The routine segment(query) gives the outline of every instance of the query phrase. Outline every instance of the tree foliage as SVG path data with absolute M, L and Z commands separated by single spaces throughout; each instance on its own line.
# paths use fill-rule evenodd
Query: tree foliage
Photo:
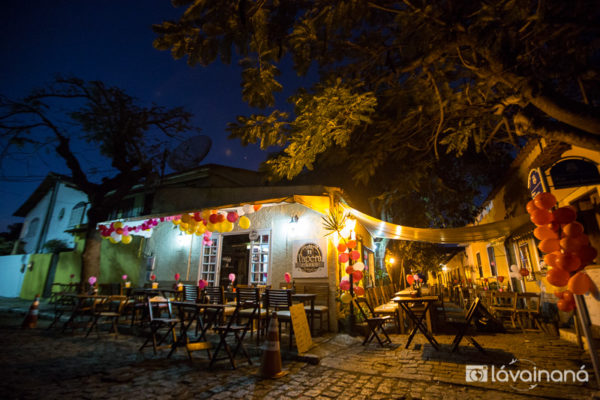
M 153 160 L 163 152 L 169 139 L 182 140 L 192 128 L 189 123 L 191 114 L 181 108 L 165 108 L 157 105 L 141 106 L 138 101 L 119 88 L 107 86 L 98 80 L 88 82 L 75 78 L 57 77 L 53 83 L 44 88 L 34 90 L 26 97 L 16 100 L 0 97 L 0 129 L 2 142 L 2 160 L 15 152 L 35 153 L 50 148 L 64 160 L 71 173 L 71 178 L 78 188 L 86 194 L 90 205 L 88 211 L 88 230 L 86 236 L 86 245 L 83 256 L 83 279 L 99 273 L 100 237 L 96 230 L 96 224 L 107 219 L 110 213 L 130 191 L 134 185 L 151 181 L 152 177 L 157 175 L 159 165 Z M 86 154 L 80 154 L 76 148 L 80 143 L 87 142 L 95 147 L 111 167 L 112 176 L 105 176 L 99 181 L 92 180 L 86 162 Z
M 428 1 L 326 0 L 309 2 L 291 1 L 176 0 L 172 4 L 186 8 L 180 19 L 155 25 L 155 48 L 172 51 L 175 58 L 187 57 L 189 65 L 208 65 L 218 58 L 229 63 L 234 52 L 241 56 L 243 97 L 251 106 L 267 109 L 276 105 L 274 92 L 281 90 L 278 66 L 288 56 L 301 76 L 317 67 L 321 80 L 311 88 L 303 89 L 289 99 L 295 110 L 291 113 L 275 109 L 240 118 L 230 126 L 231 134 L 245 143 L 261 143 L 261 147 L 282 146 L 284 150 L 270 157 L 266 167 L 274 176 L 290 178 L 314 168 L 342 167 L 357 188 L 368 185 L 382 216 L 393 213 L 386 218 L 404 223 L 416 215 L 427 215 L 418 226 L 448 226 L 473 217 L 472 201 L 479 185 L 491 182 L 506 165 L 508 152 L 534 136 L 599 150 L 600 120 L 598 110 L 598 24 L 600 9 L 594 1 Z M 451 210 L 449 215 L 436 214 L 436 210 Z M 401 202 L 403 209 L 392 209 Z

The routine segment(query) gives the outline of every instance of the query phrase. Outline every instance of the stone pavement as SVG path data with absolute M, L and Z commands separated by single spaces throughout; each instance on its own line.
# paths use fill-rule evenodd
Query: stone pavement
M 191 363 L 183 350 L 178 350 L 172 359 L 166 359 L 166 349 L 154 356 L 152 350 L 137 351 L 144 338 L 130 335 L 120 335 L 117 339 L 104 333 L 92 334 L 87 338 L 79 331 L 64 334 L 56 330 L 46 330 L 51 315 L 46 304 L 42 304 L 38 328 L 31 330 L 21 330 L 20 325 L 30 303 L 21 300 L 0 298 L 0 363 L 4 372 L 0 384 L 0 398 L 5 399 L 174 399 L 332 399 L 536 399 L 541 398 L 600 399 L 589 356 L 572 343 L 537 333 L 478 334 L 477 340 L 488 351 L 483 355 L 465 341 L 458 354 L 448 351 L 453 335 L 435 335 L 443 348 L 436 352 L 419 333 L 408 350 L 403 348 L 408 335 L 390 335 L 394 345 L 382 348 L 375 344 L 361 347 L 361 340 L 347 335 L 331 335 L 317 338 L 319 344 L 309 352 L 319 356 L 321 362 L 315 366 L 285 351 L 283 367 L 290 374 L 275 380 L 259 378 L 260 351 L 253 349 L 253 366 L 241 361 L 236 371 L 230 368 L 228 361 L 221 361 L 209 370 L 206 355 L 202 352 L 195 353 Z M 520 382 L 491 382 L 492 368 L 499 380 L 510 376 L 507 372 L 565 369 L 580 370 L 582 364 L 589 375 L 590 383 Z M 466 365 L 482 365 L 488 368 L 488 382 L 466 382 Z M 287 349 L 287 337 L 281 340 L 282 351 Z

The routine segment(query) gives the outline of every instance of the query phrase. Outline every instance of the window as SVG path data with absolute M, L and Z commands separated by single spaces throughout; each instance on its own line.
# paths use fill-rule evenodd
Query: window
M 214 235 L 211 245 L 203 245 L 202 250 L 200 270 L 200 274 L 199 278 L 207 281 L 209 286 L 214 286 L 217 281 L 217 268 L 218 248 L 219 238 Z
M 71 212 L 71 213 L 68 226 L 70 227 L 78 225 L 82 223 L 85 209 L 86 207 L 86 203 L 84 202 L 78 202 L 73 208 Z
M 487 248 L 489 262 L 492 276 L 497 276 L 497 268 L 495 256 L 494 248 L 491 246 Z
M 477 252 L 476 255 L 477 265 L 479 270 L 479 274 L 480 278 L 483 278 L 484 275 L 483 274 L 482 264 L 481 257 L 479 252 Z
M 529 275 L 527 275 L 526 280 L 535 280 L 534 272 L 532 266 L 531 258 L 529 250 L 528 242 L 524 242 L 518 244 L 519 250 L 519 256 L 521 264 L 521 268 L 525 268 L 529 271 Z
M 262 234 L 255 240 L 250 243 L 250 284 L 256 284 L 263 285 L 267 283 L 267 276 L 269 263 L 270 241 L 269 233 L 265 234 Z
M 39 218 L 35 218 L 31 220 L 28 227 L 27 232 L 25 236 L 27 238 L 31 238 L 35 237 L 36 234 L 38 229 L 39 222 Z

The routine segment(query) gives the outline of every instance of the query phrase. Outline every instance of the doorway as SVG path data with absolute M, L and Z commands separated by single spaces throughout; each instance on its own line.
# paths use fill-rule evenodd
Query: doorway
M 248 276 L 249 269 L 250 245 L 249 234 L 243 234 L 241 235 L 224 235 L 222 238 L 221 263 L 219 285 L 226 286 L 230 284 L 229 277 L 230 273 L 234 273 L 236 277 L 234 284 L 247 285 L 249 281 Z

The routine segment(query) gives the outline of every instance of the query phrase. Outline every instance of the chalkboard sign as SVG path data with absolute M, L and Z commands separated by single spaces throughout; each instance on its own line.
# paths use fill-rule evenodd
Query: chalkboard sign
M 290 311 L 293 329 L 296 341 L 297 348 L 299 353 L 304 353 L 309 350 L 312 346 L 312 339 L 310 330 L 303 303 L 293 304 L 295 305 L 290 306 Z

